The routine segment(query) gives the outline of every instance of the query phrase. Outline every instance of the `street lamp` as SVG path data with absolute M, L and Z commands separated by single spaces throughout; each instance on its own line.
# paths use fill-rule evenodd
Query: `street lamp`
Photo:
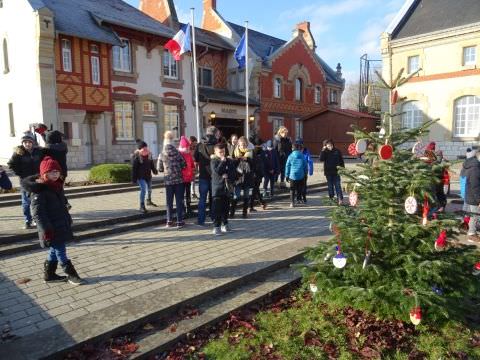
M 210 114 L 210 119 L 213 120 L 216 118 L 216 114 L 213 110 Z
M 253 114 L 249 116 L 249 122 L 254 122 L 255 121 L 255 117 Z

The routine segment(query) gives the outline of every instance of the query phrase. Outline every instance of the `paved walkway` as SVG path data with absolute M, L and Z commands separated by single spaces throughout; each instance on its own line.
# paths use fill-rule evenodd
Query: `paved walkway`
M 259 212 L 248 219 L 234 219 L 231 223 L 235 231 L 223 237 L 212 237 L 210 227 L 206 228 L 191 224 L 181 230 L 168 230 L 162 227 L 154 227 L 80 243 L 69 246 L 68 252 L 79 273 L 88 283 L 83 286 L 75 287 L 68 284 L 45 284 L 42 279 L 42 265 L 45 259 L 45 251 L 39 250 L 16 256 L 0 258 L 0 328 L 9 323 L 13 334 L 22 336 L 46 329 L 116 305 L 120 313 L 122 303 L 136 297 L 180 282 L 186 279 L 199 278 L 222 279 L 256 264 L 258 254 L 270 251 L 275 254 L 275 248 L 307 238 L 311 238 L 309 246 L 319 241 L 319 234 L 329 234 L 327 229 L 329 221 L 325 216 L 327 210 L 321 206 L 320 193 L 310 196 L 309 206 L 289 209 L 286 201 L 273 204 L 268 210 Z

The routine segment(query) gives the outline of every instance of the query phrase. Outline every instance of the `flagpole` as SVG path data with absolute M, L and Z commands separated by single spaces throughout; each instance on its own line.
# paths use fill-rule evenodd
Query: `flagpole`
M 249 83 L 249 46 L 248 25 L 248 21 L 246 21 L 245 24 L 245 44 L 246 48 L 245 53 L 246 51 L 245 60 L 245 75 L 246 97 L 246 112 L 245 133 L 248 141 L 249 137 Z
M 192 34 L 192 38 L 193 46 L 192 44 L 193 56 L 193 72 L 194 84 L 195 106 L 195 110 L 197 130 L 197 138 L 199 142 L 201 139 L 202 128 L 200 122 L 199 100 L 198 79 L 197 63 L 196 52 L 196 48 L 195 21 L 194 12 L 195 8 L 191 8 L 191 22 L 192 24 L 191 28 Z

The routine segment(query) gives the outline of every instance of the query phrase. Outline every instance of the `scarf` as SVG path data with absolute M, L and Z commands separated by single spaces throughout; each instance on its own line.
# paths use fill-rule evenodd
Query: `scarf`
M 60 193 L 63 189 L 64 182 L 60 179 L 56 180 L 58 181 L 51 181 L 47 180 L 43 182 L 46 185 L 52 190 L 58 193 Z

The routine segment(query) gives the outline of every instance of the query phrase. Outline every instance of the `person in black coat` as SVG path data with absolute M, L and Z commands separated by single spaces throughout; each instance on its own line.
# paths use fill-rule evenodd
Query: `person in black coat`
M 266 157 L 265 169 L 264 188 L 264 192 L 265 196 L 274 197 L 275 181 L 275 177 L 277 177 L 279 173 L 280 169 L 279 161 L 277 152 L 273 148 L 273 144 L 271 140 L 268 140 L 266 144 L 265 159 Z
M 148 146 L 143 140 L 137 140 L 137 149 L 132 156 L 132 183 L 139 185 L 140 191 L 140 210 L 143 214 L 147 212 L 145 205 L 145 196 L 147 195 L 146 205 L 154 207 L 158 206 L 152 202 L 152 173 L 156 175 L 158 174 L 152 155 L 148 148 Z
M 26 132 L 21 139 L 21 145 L 16 148 L 14 153 L 8 162 L 9 167 L 20 179 L 20 181 L 39 172 L 40 163 L 44 155 L 43 156 L 42 150 L 35 146 L 35 138 L 33 134 Z M 24 229 L 30 229 L 34 226 L 30 208 L 31 203 L 29 193 L 21 186 L 21 197 L 24 220 Z
M 480 212 L 480 163 L 478 155 L 467 159 L 463 164 L 462 175 L 466 177 L 465 211 L 470 214 L 469 229 L 467 235 L 470 242 L 480 242 L 480 239 L 476 232 L 476 227 Z
M 45 156 L 49 156 L 56 160 L 60 165 L 62 169 L 62 176 L 64 181 L 68 175 L 67 158 L 68 148 L 67 144 L 63 140 L 63 134 L 56 130 L 51 131 L 44 132 L 45 147 L 43 150 Z
M 293 146 L 292 142 L 288 136 L 288 129 L 283 126 L 279 128 L 276 136 L 274 137 L 273 144 L 274 149 L 277 153 L 279 161 L 280 169 L 280 178 L 282 187 L 286 187 L 285 182 L 285 168 L 287 160 L 292 151 Z M 278 181 L 278 176 L 276 180 Z
M 47 282 L 67 281 L 72 284 L 79 285 L 83 283 L 70 260 L 68 259 L 66 251 L 66 243 L 73 239 L 72 224 L 72 220 L 67 208 L 63 188 L 63 181 L 61 177 L 61 173 L 62 169 L 59 163 L 51 157 L 45 157 L 40 165 L 40 175 L 36 175 L 30 176 L 22 180 L 22 187 L 32 194 L 32 214 L 37 224 L 38 233 L 41 248 L 49 248 L 47 258 L 44 264 L 44 280 Z M 56 273 L 57 266 L 59 261 L 68 277 L 58 276 Z
M 251 142 L 255 145 L 253 152 L 253 178 L 254 176 L 252 194 L 250 198 L 250 212 L 255 212 L 255 201 L 258 199 L 264 210 L 266 209 L 267 205 L 263 198 L 262 194 L 260 191 L 260 186 L 264 177 L 265 177 L 266 172 L 265 170 L 267 161 L 265 151 L 263 150 L 262 141 L 259 137 L 254 137 Z
M 241 197 L 243 201 L 243 218 L 247 218 L 250 199 L 252 193 L 252 189 L 254 185 L 254 175 L 253 152 L 247 139 L 243 136 L 238 139 L 238 145 L 234 152 L 234 159 L 237 165 L 237 171 L 238 175 L 235 184 L 235 191 L 231 206 L 230 217 L 234 218 L 237 202 Z
M 344 160 L 342 155 L 340 151 L 334 145 L 333 141 L 330 139 L 324 142 L 324 146 L 321 153 L 320 157 L 320 161 L 324 163 L 324 174 L 327 180 L 328 187 L 328 191 L 330 199 L 334 198 L 336 193 L 338 203 L 341 204 L 343 201 L 343 195 L 341 187 L 341 179 L 338 173 L 338 167 L 345 167 Z

